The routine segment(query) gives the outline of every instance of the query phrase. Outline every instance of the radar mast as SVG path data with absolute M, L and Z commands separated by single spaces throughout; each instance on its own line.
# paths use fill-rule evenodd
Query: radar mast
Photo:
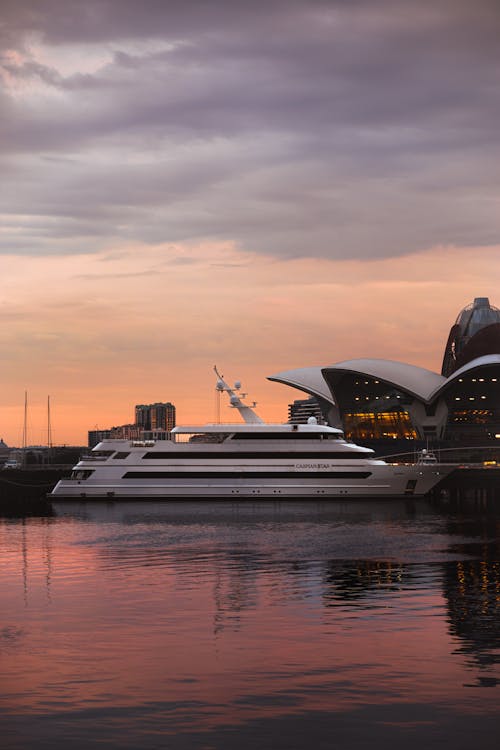
M 247 394 L 241 392 L 241 381 L 236 381 L 233 387 L 229 386 L 224 380 L 222 375 L 218 371 L 216 366 L 214 366 L 214 371 L 217 377 L 216 390 L 220 393 L 225 392 L 229 395 L 230 407 L 238 410 L 245 423 L 252 424 L 264 424 L 264 420 L 261 419 L 254 410 L 256 406 L 255 402 L 250 406 L 246 404 L 242 400 Z

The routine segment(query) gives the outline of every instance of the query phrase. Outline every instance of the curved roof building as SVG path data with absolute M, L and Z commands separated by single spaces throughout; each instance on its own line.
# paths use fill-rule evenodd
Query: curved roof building
M 389 360 L 363 358 L 343 361 L 327 366 L 300 368 L 272 375 L 268 379 L 292 386 L 317 398 L 326 419 L 330 424 L 343 427 L 347 436 L 355 440 L 400 439 L 427 439 L 475 442 L 500 441 L 500 339 L 494 331 L 500 331 L 500 311 L 490 306 L 487 298 L 477 298 L 473 304 L 460 313 L 456 327 L 454 354 L 446 375 L 408 364 Z M 445 353 L 446 363 L 449 341 Z

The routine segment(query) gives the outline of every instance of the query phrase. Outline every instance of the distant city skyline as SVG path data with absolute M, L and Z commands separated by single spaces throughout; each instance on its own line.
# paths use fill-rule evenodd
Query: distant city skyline
M 0 253 L 1 370 L 0 435 L 10 446 L 22 443 L 24 390 L 29 392 L 29 441 L 44 443 L 47 394 L 51 397 L 53 442 L 85 445 L 88 428 L 122 423 L 130 404 L 167 398 L 177 405 L 177 423 L 215 419 L 212 366 L 216 363 L 230 380 L 241 379 L 264 419 L 284 421 L 295 392 L 264 380 L 272 372 L 363 356 L 395 359 L 439 371 L 446 336 L 459 310 L 480 295 L 500 307 L 500 226 L 498 168 L 500 153 L 498 76 L 500 15 L 494 0 L 467 3 L 454 0 L 355 0 L 274 0 L 264 3 L 188 0 L 181 4 L 116 0 L 4 0 L 0 30 L 0 166 L 2 171 Z

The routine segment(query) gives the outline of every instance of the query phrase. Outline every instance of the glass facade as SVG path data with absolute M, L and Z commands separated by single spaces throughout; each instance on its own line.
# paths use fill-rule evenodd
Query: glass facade
M 378 439 L 417 439 L 417 434 L 411 419 L 409 408 L 413 400 L 412 396 L 381 380 L 349 374 L 334 375 L 332 384 L 346 437 L 355 441 Z
M 484 441 L 488 442 L 500 435 L 500 367 L 486 367 L 475 370 L 451 384 L 444 395 L 448 409 L 448 418 L 445 435 L 446 439 L 456 441 L 471 443 Z
M 356 442 L 379 440 L 406 440 L 429 439 L 465 445 L 477 445 L 500 441 L 500 364 L 494 365 L 484 365 L 453 381 L 429 404 L 387 382 L 366 376 L 336 371 L 332 368 L 326 375 L 337 403 L 346 437 Z
M 409 413 L 401 410 L 392 412 L 357 412 L 344 414 L 344 424 L 345 434 L 347 438 L 355 441 L 359 440 L 386 439 L 416 439 L 417 435 L 412 425 Z

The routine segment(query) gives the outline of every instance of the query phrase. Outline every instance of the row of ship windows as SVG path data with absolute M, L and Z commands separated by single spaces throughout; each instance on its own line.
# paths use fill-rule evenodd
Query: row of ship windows
M 218 479 L 242 479 L 247 478 L 252 479 L 256 478 L 263 479 L 276 479 L 317 478 L 317 471 L 311 471 L 306 472 L 274 471 L 220 471 L 198 472 L 142 471 L 130 471 L 123 475 L 123 479 L 169 479 L 173 478 L 178 479 L 182 478 L 197 479 L 217 478 Z M 371 476 L 371 472 L 367 471 L 320 471 L 321 478 L 341 478 L 364 479 Z
M 153 451 L 145 454 L 138 460 L 169 460 L 176 461 L 182 458 L 191 459 L 261 459 L 266 456 L 264 451 L 238 451 L 211 452 L 207 451 L 190 451 L 183 454 L 176 451 L 163 452 L 159 451 Z M 296 451 L 275 451 L 274 454 L 280 458 L 294 459 L 298 460 L 307 459 L 366 459 L 372 456 L 371 451 L 367 450 L 365 451 L 339 451 L 335 452 L 303 451 L 299 453 Z M 112 456 L 113 460 L 122 460 L 127 458 L 131 452 L 118 452 Z
M 129 471 L 123 475 L 122 479 L 205 479 L 261 479 L 282 479 L 315 478 L 319 474 L 315 471 L 211 471 L 207 472 L 177 471 Z M 372 472 L 368 471 L 320 471 L 320 478 L 365 479 L 371 476 Z M 94 472 L 90 470 L 80 470 L 72 472 L 71 479 L 80 481 L 88 479 Z

